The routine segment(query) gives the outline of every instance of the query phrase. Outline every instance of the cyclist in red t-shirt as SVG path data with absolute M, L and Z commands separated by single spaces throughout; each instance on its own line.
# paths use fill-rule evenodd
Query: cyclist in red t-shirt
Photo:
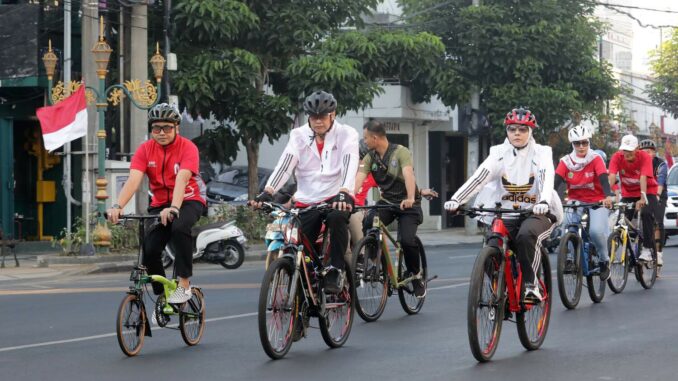
M 654 176 L 652 157 L 638 148 L 638 139 L 632 135 L 627 135 L 622 138 L 622 142 L 618 152 L 611 157 L 609 168 L 609 183 L 614 186 L 617 173 L 620 179 L 622 202 L 636 202 L 636 209 L 640 209 L 643 231 L 643 247 L 639 260 L 644 261 L 652 261 L 651 250 L 655 246 L 654 233 L 654 221 L 655 210 L 659 207 L 657 195 L 658 185 Z
M 592 134 L 586 126 L 577 125 L 569 131 L 568 137 L 573 147 L 573 152 L 561 158 L 555 172 L 555 188 L 562 200 L 563 194 L 561 185 L 566 184 L 568 192 L 568 200 L 586 203 L 595 203 L 602 202 L 607 208 L 590 209 L 589 214 L 590 218 L 589 231 L 591 239 L 596 248 L 601 260 L 600 267 L 600 278 L 606 281 L 610 274 L 607 240 L 610 233 L 610 227 L 608 221 L 614 194 L 610 189 L 607 170 L 603 158 L 597 153 L 590 149 L 590 141 Z M 583 210 L 579 209 L 573 210 L 568 208 L 566 216 L 569 223 L 575 223 L 580 220 Z
M 199 175 L 199 156 L 197 147 L 190 140 L 179 135 L 180 112 L 173 106 L 162 102 L 150 109 L 148 115 L 149 130 L 151 138 L 140 145 L 131 160 L 129 177 L 122 188 L 117 202 L 107 211 L 109 220 L 116 223 L 120 217 L 122 210 L 141 185 L 144 175 L 148 175 L 152 200 L 148 213 L 160 215 L 161 225 L 149 231 L 144 242 L 144 264 L 151 275 L 165 275 L 161 260 L 162 251 L 169 241 L 176 249 L 175 268 L 179 283 L 177 288 L 170 296 L 167 302 L 175 304 L 183 303 L 191 299 L 190 278 L 192 274 L 192 244 L 191 229 L 203 213 L 205 206 L 205 186 Z M 163 294 L 163 285 L 153 282 L 154 294 Z

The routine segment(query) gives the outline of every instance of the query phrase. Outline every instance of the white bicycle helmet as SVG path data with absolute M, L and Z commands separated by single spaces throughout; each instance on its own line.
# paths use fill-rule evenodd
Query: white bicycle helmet
M 568 138 L 571 143 L 576 141 L 580 141 L 590 139 L 592 136 L 592 134 L 588 127 L 582 125 L 578 125 L 569 130 L 568 134 Z

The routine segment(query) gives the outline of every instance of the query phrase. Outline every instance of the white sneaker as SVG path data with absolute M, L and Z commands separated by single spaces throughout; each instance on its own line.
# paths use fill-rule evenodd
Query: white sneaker
M 657 265 L 659 266 L 663 266 L 663 252 L 659 251 L 661 252 L 657 252 Z
M 640 257 L 638 259 L 641 261 L 650 262 L 652 259 L 651 253 L 650 249 L 646 248 L 642 248 Z
M 538 286 L 534 285 L 526 285 L 525 292 L 525 300 L 528 301 L 535 301 L 540 302 L 544 299 L 543 298 L 539 290 Z
M 192 293 L 190 287 L 186 289 L 180 286 L 178 286 L 174 292 L 170 295 L 168 299 L 168 303 L 173 304 L 181 304 L 187 302 L 192 297 Z

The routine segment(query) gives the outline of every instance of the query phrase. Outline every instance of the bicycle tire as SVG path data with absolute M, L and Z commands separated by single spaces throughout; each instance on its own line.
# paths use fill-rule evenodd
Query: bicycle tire
M 411 283 L 398 288 L 398 294 L 400 303 L 403 309 L 406 313 L 411 315 L 416 314 L 421 310 L 425 300 L 425 296 L 421 298 L 416 298 Z M 428 277 L 426 257 L 424 247 L 418 236 L 414 238 L 419 248 L 419 262 L 425 289 L 427 289 L 427 281 Z M 398 280 L 405 279 L 408 275 L 409 272 L 404 261 L 404 255 L 399 257 L 398 270 Z
M 637 276 L 637 278 L 643 288 L 649 290 L 654 286 L 657 276 L 657 267 L 656 263 L 657 259 L 656 248 L 654 247 L 650 249 L 652 254 L 652 261 L 648 262 L 644 262 L 636 261 L 636 265 L 635 269 Z
M 146 315 L 143 301 L 136 294 L 127 294 L 123 299 L 119 307 L 116 322 L 116 333 L 118 342 L 121 349 L 124 354 L 130 357 L 137 355 L 143 347 L 146 329 Z
M 490 360 L 496 351 L 500 338 L 505 309 L 503 296 L 505 288 L 505 280 L 503 275 L 504 263 L 497 248 L 488 246 L 481 250 L 475 261 L 470 280 L 467 307 L 467 330 L 471 352 L 478 362 L 486 362 Z M 488 322 L 479 325 L 480 320 L 486 317 Z M 479 328 L 485 328 L 482 333 Z
M 355 271 L 355 309 L 359 316 L 366 322 L 372 322 L 377 320 L 384 312 L 388 297 L 388 286 L 389 282 L 385 267 L 385 260 L 383 254 L 379 262 L 373 264 L 373 269 L 366 279 L 365 272 L 368 268 L 372 257 L 377 255 L 379 248 L 379 243 L 375 237 L 371 236 L 367 236 L 360 240 L 354 249 L 351 268 Z
M 613 231 L 608 238 L 608 251 L 610 260 L 609 264 L 610 268 L 610 277 L 607 282 L 610 289 L 616 294 L 623 292 L 628 280 L 628 273 L 629 269 L 628 260 L 628 250 L 624 253 L 620 231 Z
M 258 328 L 260 340 L 265 353 L 272 359 L 280 359 L 288 353 L 293 341 L 293 334 L 297 320 L 299 306 L 297 297 L 289 310 L 285 305 L 290 295 L 291 283 L 294 272 L 294 266 L 288 258 L 280 258 L 271 263 L 264 275 L 260 292 L 258 308 Z M 267 318 L 270 310 L 274 325 L 269 332 L 269 322 Z M 280 326 L 281 332 L 271 331 Z M 301 292 L 299 283 L 296 292 Z M 269 308 L 269 301 L 273 304 Z M 273 333 L 273 338 L 268 336 Z
M 540 267 L 536 274 L 543 299 L 540 304 L 528 305 L 522 305 L 523 310 L 518 312 L 516 317 L 518 333 L 521 344 L 528 350 L 535 350 L 541 347 L 545 339 L 549 326 L 552 302 L 551 268 L 548 255 L 542 253 L 541 263 Z
M 227 259 L 219 263 L 225 268 L 228 269 L 236 269 L 240 267 L 243 263 L 245 258 L 245 253 L 244 249 L 241 244 L 234 240 L 228 240 L 223 243 L 223 250 L 227 255 Z
M 190 346 L 197 345 L 200 341 L 205 329 L 205 319 L 206 313 L 204 300 L 204 296 L 200 288 L 192 288 L 192 296 L 190 300 L 183 304 L 179 313 L 179 326 L 182 337 L 185 343 Z
M 557 265 L 557 277 L 559 293 L 561 301 L 567 309 L 575 309 L 580 300 L 583 283 L 581 257 L 581 238 L 576 234 L 572 232 L 567 232 L 561 240 L 558 250 Z M 572 260 L 572 266 L 567 266 L 568 255 Z
M 345 262 L 344 281 L 344 286 L 342 291 L 337 294 L 330 294 L 326 295 L 325 304 L 325 315 L 319 317 L 319 326 L 322 338 L 330 348 L 337 348 L 343 346 L 350 334 L 352 326 L 354 314 L 354 278 L 349 265 Z M 332 307 L 335 303 L 337 307 Z
M 602 280 L 600 276 L 595 274 L 586 276 L 588 294 L 593 303 L 600 303 L 603 299 L 605 295 L 606 287 L 606 281 Z M 590 258 L 596 257 L 599 259 L 597 254 L 597 250 L 593 244 L 591 244 L 589 254 Z M 589 272 L 593 267 L 595 262 L 589 259 L 589 266 L 588 264 Z

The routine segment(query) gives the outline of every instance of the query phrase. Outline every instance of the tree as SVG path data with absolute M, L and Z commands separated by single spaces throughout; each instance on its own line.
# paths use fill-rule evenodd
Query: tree
M 237 135 L 247 150 L 250 198 L 258 191 L 257 170 L 259 146 L 265 137 L 272 143 L 288 131 L 293 121 L 292 116 L 298 113 L 304 96 L 317 89 L 331 91 L 338 99 L 340 113 L 365 108 L 380 91 L 379 81 L 384 78 L 395 78 L 414 87 L 417 99 L 427 99 L 431 94 L 430 86 L 437 71 L 436 63 L 442 63 L 444 47 L 438 38 L 427 33 L 416 34 L 375 29 L 364 31 L 362 17 L 378 4 L 378 0 L 326 0 L 322 2 L 307 0 L 177 0 L 173 11 L 175 32 L 173 45 L 179 61 L 179 69 L 173 77 L 174 88 L 191 112 L 207 115 L 210 111 L 219 120 L 227 121 L 237 126 Z M 430 67 L 419 67 L 416 62 L 425 62 Z
M 670 40 L 664 42 L 661 47 L 653 52 L 651 58 L 651 67 L 654 73 L 654 82 L 649 85 L 647 90 L 650 100 L 667 112 L 671 114 L 674 118 L 678 118 L 678 34 L 674 31 Z
M 441 3 L 437 0 L 400 0 L 412 26 L 439 35 L 446 47 L 448 77 L 457 78 L 460 85 L 450 86 L 444 83 L 436 89 L 448 105 L 468 99 L 472 84 L 480 88 L 481 106 L 494 126 L 500 126 L 506 113 L 515 106 L 528 106 L 537 116 L 540 127 L 537 133 L 546 136 L 560 128 L 575 112 L 587 117 L 601 110 L 604 102 L 617 94 L 617 89 L 608 64 L 596 60 L 596 42 L 604 27 L 592 17 L 596 2 L 588 0 L 483 0 L 481 6 L 473 7 L 468 0 L 454 0 Z M 494 129 L 499 136 L 505 136 L 502 129 Z

